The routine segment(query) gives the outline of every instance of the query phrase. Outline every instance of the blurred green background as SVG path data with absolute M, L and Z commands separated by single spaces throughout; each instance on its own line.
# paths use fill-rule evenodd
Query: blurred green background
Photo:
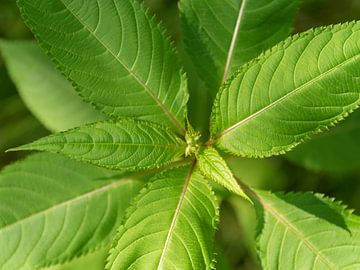
M 354 141 L 352 145 L 346 149 L 339 142 L 333 150 L 330 144 L 314 147 L 310 144 L 311 149 L 323 149 L 322 153 L 312 154 L 313 160 L 303 157 L 308 150 L 304 148 L 285 157 L 280 157 L 258 160 L 229 158 L 228 162 L 238 176 L 250 185 L 262 189 L 269 189 L 275 191 L 316 191 L 338 199 L 355 209 L 355 213 L 360 213 L 360 152 L 360 128 L 360 117 L 354 117 L 352 124 L 347 123 L 346 136 L 343 131 L 336 131 L 344 137 Z M 217 233 L 218 265 L 217 269 L 260 269 L 256 257 L 254 245 L 254 237 L 256 225 L 254 212 L 248 204 L 238 198 L 228 197 L 222 202 L 221 222 Z M 4 61 L 0 55 L 0 168 L 26 154 L 21 152 L 3 153 L 6 149 L 31 141 L 49 133 L 25 106 L 18 94 L 15 86 L 9 77 Z M 360 0 L 303 0 L 294 25 L 294 32 L 300 32 L 313 27 L 360 19 Z M 12 40 L 25 39 L 32 39 L 32 35 L 22 22 L 14 0 L 0 0 L 0 38 Z M 179 47 L 180 55 L 184 55 L 181 41 L 180 24 L 176 0 L 146 0 L 146 4 L 164 23 L 173 39 Z M 210 106 L 202 96 L 203 84 L 194 76 L 190 76 L 190 82 L 192 97 L 191 104 L 195 105 L 201 111 L 195 111 L 191 119 L 194 124 L 198 124 L 199 129 L 203 128 L 201 110 Z M 53 269 L 101 269 L 105 251 L 100 251 L 90 256 L 79 259 L 65 266 L 50 268 Z M 336 151 L 337 159 L 345 164 L 352 164 L 344 170 L 330 166 L 333 161 L 325 160 L 323 156 Z M 185 59 L 184 64 L 188 72 L 192 70 L 190 62 Z M 322 162 L 330 162 L 330 165 L 322 166 Z M 350 128 L 353 135 L 348 135 Z M 318 166 L 311 165 L 318 162 Z

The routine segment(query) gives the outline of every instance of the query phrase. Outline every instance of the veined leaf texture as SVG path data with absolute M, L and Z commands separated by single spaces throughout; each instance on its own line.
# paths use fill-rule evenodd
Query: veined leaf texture
M 234 74 L 227 82 L 218 94 L 213 108 L 211 128 L 212 140 L 216 145 L 233 154 L 250 157 L 265 157 L 283 153 L 292 148 L 311 135 L 335 124 L 357 108 L 360 102 L 360 74 L 359 70 L 360 58 L 360 22 L 351 22 L 332 26 L 318 28 L 287 39 L 249 63 Z
M 192 167 L 187 166 L 169 170 L 154 177 L 137 198 L 134 204 L 127 213 L 125 220 L 118 230 L 117 238 L 108 258 L 107 269 L 116 270 L 124 269 L 128 270 L 155 269 L 192 269 L 196 270 L 211 269 L 214 249 L 212 243 L 218 216 L 218 208 L 215 196 L 212 192 L 205 179 Z
M 72 86 L 53 66 L 51 62 L 48 58 L 34 42 L 30 41 L 5 41 L 0 41 L 0 53 L 4 56 L 10 76 L 16 85 L 22 99 L 26 104 L 29 109 L 45 127 L 54 132 L 63 131 L 81 125 L 98 121 L 105 119 L 105 115 L 103 115 L 88 104 L 81 100 Z
M 20 269 L 34 269 L 63 262 L 108 247 L 113 237 L 106 268 L 110 270 L 131 269 L 214 269 L 214 235 L 219 216 L 218 204 L 207 178 L 246 198 L 219 150 L 246 157 L 265 157 L 285 153 L 310 136 L 331 127 L 358 107 L 360 100 L 360 22 L 354 22 L 313 29 L 289 38 L 270 48 L 288 35 L 299 0 L 180 0 L 183 33 L 188 52 L 200 77 L 207 82 L 212 98 L 216 96 L 211 118 L 210 139 L 205 145 L 198 142 L 200 135 L 186 122 L 188 93 L 186 76 L 177 58 L 176 51 L 165 30 L 138 0 L 18 0 L 22 16 L 47 54 L 65 78 L 61 77 L 31 43 L 0 43 L 15 82 L 28 94 L 42 71 L 48 75 L 39 88 L 39 96 L 23 94 L 45 124 L 52 130 L 63 130 L 64 126 L 44 117 L 45 106 L 38 103 L 49 86 L 47 80 L 59 83 L 59 91 L 66 91 L 63 101 L 71 99 L 73 86 L 81 97 L 112 119 L 77 127 L 11 150 L 36 150 L 60 153 L 66 156 L 44 153 L 36 154 L 4 169 L 0 174 L 0 268 L 5 270 Z M 285 194 L 255 191 L 242 185 L 253 198 L 259 219 L 258 244 L 259 255 L 264 269 L 357 269 L 360 265 L 360 219 L 340 204 L 321 195 L 309 193 Z M 114 172 L 91 165 L 124 171 L 135 171 L 157 168 L 165 169 L 170 162 L 173 167 L 151 177 L 141 172 L 137 176 L 150 181 L 145 188 L 129 174 L 118 175 Z M 22 82 L 19 78 L 23 59 L 35 67 Z M 77 115 L 69 125 L 86 123 L 92 116 L 83 119 Z M 179 166 L 178 160 L 193 162 L 191 166 Z M 84 105 L 76 95 L 74 101 Z
M 162 27 L 138 0 L 115 1 L 109 0 L 88 0 L 84 1 L 62 0 L 19 0 L 18 3 L 27 24 L 34 32 L 42 47 L 61 71 L 74 85 L 84 99 L 93 104 L 104 113 L 116 118 L 127 117 L 134 117 L 168 125 L 181 134 L 185 133 L 184 124 L 188 95 L 186 78 L 178 62 L 175 50 Z
M 339 123 L 339 125 L 329 131 L 316 135 L 311 139 L 300 145 L 293 150 L 287 153 L 287 158 L 290 160 L 311 170 L 332 173 L 344 173 L 354 171 L 358 169 L 360 165 L 360 160 L 357 155 L 360 151 L 359 137 L 360 139 L 360 110 L 357 110 L 343 122 Z
M 106 180 L 114 176 L 114 172 L 70 160 L 59 155 L 44 153 L 40 153 L 13 164 L 3 169 L 0 173 L 0 270 L 29 269 L 36 269 L 46 265 L 60 263 L 99 248 L 109 245 L 124 214 L 126 208 L 142 186 L 141 183 L 130 178 L 114 181 Z
M 243 197 L 251 202 L 251 201 L 241 188 L 237 182 L 232 172 L 226 163 L 226 162 L 217 151 L 217 150 L 211 147 L 209 147 L 200 151 L 197 156 L 198 166 L 201 173 L 206 177 L 223 186 L 229 190 Z
M 258 241 L 258 245 L 259 253 L 262 264 L 263 270 L 288 269 L 298 270 L 307 269 L 319 270 L 348 269 L 358 269 L 360 264 L 360 217 L 353 214 L 339 203 L 322 195 L 309 193 L 272 194 L 268 192 L 257 192 L 263 207 L 258 211 L 260 222 Z
M 210 88 L 212 95 L 215 96 L 221 84 L 236 70 L 242 65 L 259 55 L 259 54 L 287 37 L 291 32 L 294 17 L 298 7 L 299 1 L 294 0 L 188 0 L 180 0 L 180 8 L 182 19 L 182 29 L 187 50 L 201 78 L 207 83 Z
M 105 121 L 87 125 L 64 132 L 48 136 L 26 145 L 18 147 L 11 150 L 35 150 L 46 151 L 63 154 L 73 159 L 112 169 L 127 170 L 145 169 L 149 168 L 158 167 L 167 163 L 177 160 L 184 155 L 185 149 L 185 142 L 180 139 L 170 130 L 164 127 L 150 122 L 137 120 L 124 119 L 116 121 Z

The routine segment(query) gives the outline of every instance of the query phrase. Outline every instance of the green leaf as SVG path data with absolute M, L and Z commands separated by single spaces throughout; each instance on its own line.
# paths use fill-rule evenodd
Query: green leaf
M 358 153 L 360 153 L 360 111 L 356 111 L 345 121 L 339 124 L 339 126 L 328 132 L 317 135 L 313 139 L 302 144 L 286 155 L 290 160 L 311 170 L 342 173 L 351 171 L 360 168 L 360 161 Z
M 43 136 L 48 135 L 48 131 L 43 128 L 41 124 L 37 121 L 35 117 L 30 114 L 19 97 L 16 95 L 6 98 L 0 99 L 0 109 L 1 107 L 0 120 L 1 125 L 0 128 L 0 153 L 2 153 L 8 149 L 16 146 L 38 138 Z M 20 152 L 15 155 L 21 154 Z
M 6 61 L 8 70 L 23 100 L 34 115 L 43 123 L 45 127 L 52 131 L 58 132 L 84 124 L 98 121 L 106 118 L 89 105 L 83 102 L 69 82 L 53 67 L 49 59 L 44 54 L 36 44 L 30 41 L 0 41 L 0 49 Z
M 109 244 L 131 200 L 141 187 L 141 183 L 135 181 L 130 178 L 113 181 L 106 180 L 115 174 L 111 171 L 72 161 L 58 155 L 41 153 L 29 157 L 23 161 L 18 162 L 5 168 L 0 174 L 0 264 L 2 270 L 27 269 L 35 269 L 39 267 L 63 262 Z
M 222 82 L 234 71 L 243 64 L 247 62 L 286 37 L 290 34 L 292 24 L 298 5 L 299 0 L 264 0 L 260 1 L 246 0 L 180 0 L 180 7 L 182 18 L 182 25 L 185 42 L 187 49 L 200 76 L 209 86 L 214 96 Z
M 212 137 L 209 144 L 215 141 L 218 146 L 227 151 L 237 155 L 252 157 L 265 157 L 284 153 L 294 147 L 309 136 L 337 123 L 359 106 L 360 82 L 360 73 L 358 67 L 360 63 L 360 22 L 351 22 L 334 26 L 318 28 L 290 38 L 279 44 L 242 68 L 229 80 L 219 93 L 216 99 L 212 115 L 211 131 Z
M 226 270 L 231 270 L 230 261 L 227 257 L 224 250 L 220 247 L 219 243 L 215 248 L 215 257 L 214 261 L 216 262 L 215 264 L 215 268 L 213 269 Z
M 90 270 L 102 270 L 104 269 L 106 257 L 109 249 L 109 247 L 107 246 L 103 248 L 87 254 L 78 258 L 74 258 L 72 261 L 61 264 L 43 268 L 40 269 L 44 270 L 85 270 L 83 269 Z
M 116 122 L 108 121 L 91 124 L 42 138 L 32 143 L 9 150 L 9 151 L 28 150 L 37 150 L 63 154 L 70 158 L 91 163 L 92 164 L 112 169 L 125 170 L 132 170 L 152 168 L 177 160 L 184 155 L 185 149 L 185 143 L 167 128 L 150 122 L 137 120 L 125 119 Z
M 103 112 L 114 117 L 137 117 L 142 119 L 173 126 L 179 133 L 185 133 L 184 126 L 184 120 L 188 96 L 186 78 L 178 62 L 175 51 L 164 30 L 141 4 L 135 0 L 124 0 L 120 2 L 111 0 L 90 0 L 85 2 L 69 0 L 19 0 L 18 4 L 25 22 L 34 32 L 42 47 L 66 77 L 73 82 L 82 97 L 87 101 L 92 103 Z
M 219 184 L 223 186 L 229 190 L 237 194 L 251 202 L 251 201 L 241 188 L 237 182 L 231 171 L 225 161 L 215 149 L 211 147 L 207 148 L 203 148 L 197 155 L 198 165 L 200 171 L 206 178 L 210 179 Z
M 360 217 L 353 215 L 340 204 L 331 199 L 322 196 L 318 194 L 306 193 L 289 194 L 285 195 L 281 194 L 272 194 L 268 192 L 259 192 L 260 201 L 263 207 L 259 209 L 260 223 L 260 229 L 258 239 L 258 249 L 263 269 L 281 269 L 308 270 L 332 269 L 358 269 L 360 264 Z
M 147 188 L 142 191 L 129 211 L 123 223 L 120 227 L 108 260 L 107 269 L 140 269 L 194 269 L 210 269 L 212 265 L 213 247 L 212 240 L 218 217 L 218 208 L 216 199 L 206 181 L 198 172 L 194 171 L 194 164 L 191 169 L 187 167 L 182 167 L 170 170 L 156 176 L 152 179 Z

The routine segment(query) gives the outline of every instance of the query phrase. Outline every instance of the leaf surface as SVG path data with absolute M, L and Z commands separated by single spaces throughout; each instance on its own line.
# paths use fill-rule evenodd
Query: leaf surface
M 93 104 L 103 112 L 114 117 L 135 117 L 171 126 L 180 133 L 184 133 L 184 120 L 188 96 L 186 79 L 177 60 L 174 48 L 167 37 L 164 30 L 148 12 L 142 4 L 135 0 L 114 1 L 110 0 L 93 0 L 83 1 L 61 0 L 19 0 L 18 4 L 25 21 L 35 34 L 42 47 L 66 77 L 73 82 L 82 97 L 87 101 Z
M 59 263 L 81 255 L 109 244 L 131 200 L 142 186 L 140 183 L 129 178 L 116 181 L 105 180 L 114 175 L 113 172 L 70 160 L 58 155 L 43 153 L 33 155 L 2 170 L 0 177 L 0 262 L 1 270 L 28 269 L 36 269 L 42 266 Z
M 341 120 L 360 105 L 360 73 L 358 67 L 360 63 L 360 22 L 351 22 L 332 26 L 318 28 L 290 38 L 279 44 L 239 70 L 226 84 L 218 94 L 213 108 L 211 130 L 212 138 L 209 142 L 214 142 L 223 149 L 234 154 L 249 157 L 265 157 L 284 153 L 294 147 L 312 134 L 319 132 Z
M 212 264 L 214 228 L 218 217 L 218 211 L 216 199 L 206 181 L 197 171 L 193 171 L 194 166 L 189 170 L 188 166 L 169 170 L 154 177 L 146 189 L 141 192 L 118 231 L 117 237 L 108 259 L 107 269 L 138 269 L 190 269 L 210 269 Z
M 5 59 L 9 73 L 17 87 L 19 93 L 22 99 L 31 111 L 44 125 L 48 129 L 55 132 L 61 131 L 85 124 L 105 119 L 105 116 L 98 112 L 89 105 L 82 101 L 75 91 L 71 84 L 53 67 L 50 61 L 35 43 L 30 41 L 0 41 L 0 49 Z
M 299 0 L 225 0 L 221 1 L 215 0 L 180 0 L 180 7 L 182 18 L 182 28 L 187 50 L 200 76 L 209 85 L 214 97 L 222 82 L 233 72 L 239 67 L 286 37 L 290 34 L 293 21 L 298 5 Z
M 360 160 L 358 157 L 358 153 L 360 153 L 360 111 L 357 110 L 347 119 L 337 127 L 325 133 L 317 135 L 311 140 L 300 145 L 286 155 L 290 160 L 311 170 L 318 171 L 345 173 L 360 168 Z
M 260 222 L 260 229 L 258 239 L 258 249 L 263 269 L 286 269 L 303 270 L 307 269 L 318 270 L 351 269 L 358 269 L 360 264 L 360 217 L 352 214 L 339 203 L 333 200 L 318 194 L 306 193 L 284 194 L 272 194 L 268 192 L 260 192 L 259 195 L 263 208 L 259 210 Z
M 34 142 L 11 150 L 38 150 L 64 154 L 70 158 L 91 163 L 95 165 L 112 169 L 125 170 L 131 170 L 153 168 L 179 159 L 185 153 L 185 143 L 170 130 L 162 126 L 150 122 L 137 120 L 125 119 L 114 122 L 110 121 L 101 122 L 87 125 L 67 131 L 45 137 Z
M 41 270 L 85 270 L 83 269 L 90 270 L 102 270 L 104 269 L 106 257 L 108 252 L 109 248 L 110 247 L 106 246 L 105 247 L 98 250 L 96 250 L 78 258 L 74 258 L 73 260 L 58 265 L 54 265 L 47 267 L 41 268 Z
M 226 188 L 230 191 L 235 193 L 251 202 L 251 201 L 241 188 L 237 182 L 226 162 L 219 154 L 216 149 L 211 147 L 207 148 L 203 148 L 197 156 L 198 166 L 200 171 L 206 178 L 210 179 Z

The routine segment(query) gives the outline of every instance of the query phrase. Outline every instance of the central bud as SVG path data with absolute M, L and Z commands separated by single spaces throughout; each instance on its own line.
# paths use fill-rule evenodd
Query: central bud
M 186 157 L 191 156 L 197 153 L 200 147 L 199 142 L 201 135 L 199 132 L 195 132 L 194 130 L 188 130 L 186 134 L 185 135 L 185 140 L 187 145 L 185 151 L 185 155 Z

